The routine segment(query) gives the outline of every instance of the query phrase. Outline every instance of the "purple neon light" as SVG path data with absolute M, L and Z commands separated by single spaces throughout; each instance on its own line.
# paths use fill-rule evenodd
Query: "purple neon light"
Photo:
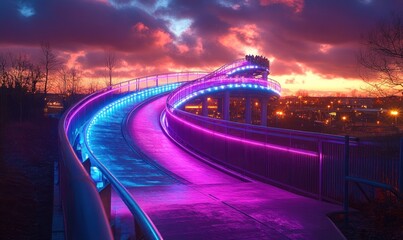
M 97 96 L 91 97 L 89 95 L 89 99 L 86 101 L 84 98 L 83 103 L 85 100 L 85 103 L 84 103 L 75 110 L 70 114 L 69 113 L 69 117 L 65 126 L 65 130 L 68 130 L 71 122 L 71 120 L 83 107 L 87 106 L 87 105 L 100 97 L 101 97 L 111 92 L 118 90 L 120 88 L 114 88 L 116 89 L 111 89 L 101 94 L 97 95 L 96 95 L 97 93 L 94 94 Z
M 257 146 L 264 147 L 271 149 L 299 154 L 305 155 L 307 156 L 318 157 L 318 154 L 310 151 L 304 150 L 299 150 L 291 148 L 283 147 L 276 145 L 258 142 L 256 141 L 244 139 L 236 137 L 226 134 L 215 132 L 199 126 L 188 122 L 176 116 L 172 113 L 169 111 L 165 111 L 165 113 L 167 113 L 176 120 L 197 130 L 200 131 L 217 136 L 218 137 L 238 142 L 243 142 L 248 144 Z M 165 124 L 169 124 L 166 122 L 167 118 L 164 117 L 165 123 Z
M 102 93 L 97 92 L 92 95 L 94 95 L 92 98 L 90 94 L 90 96 L 82 101 L 84 103 L 72 112 L 68 114 L 68 119 L 66 120 L 65 127 L 65 132 L 69 129 L 71 121 L 74 117 L 79 111 L 90 103 L 99 98 L 109 93 L 126 87 L 131 84 L 132 81 L 137 81 L 138 83 L 139 84 L 143 82 L 147 82 L 148 80 L 152 80 L 168 78 L 170 77 L 172 78 L 184 76 L 188 75 L 189 76 L 195 76 L 197 77 L 206 75 L 208 73 L 202 72 L 182 72 L 178 73 L 172 73 L 149 76 L 141 78 L 131 80 L 114 85 L 113 88 L 106 91 Z M 193 82 L 194 79 L 189 80 Z

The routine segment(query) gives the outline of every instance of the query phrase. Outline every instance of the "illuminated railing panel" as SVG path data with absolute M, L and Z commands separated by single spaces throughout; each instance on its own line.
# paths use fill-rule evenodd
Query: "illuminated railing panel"
M 68 239 L 112 239 L 111 229 L 108 223 L 108 219 L 97 191 L 96 187 L 82 164 L 87 159 L 82 159 L 85 154 L 77 155 L 72 147 L 80 144 L 79 137 L 87 121 L 103 107 L 118 97 L 125 93 L 138 91 L 142 89 L 182 82 L 190 81 L 205 76 L 207 73 L 199 72 L 189 72 L 187 73 L 178 73 L 164 74 L 134 79 L 117 84 L 89 95 L 71 108 L 63 115 L 59 125 L 59 139 L 61 147 L 60 174 L 61 194 L 66 230 L 65 234 Z M 134 207 L 129 207 L 133 215 L 136 219 L 136 225 L 139 225 L 144 235 L 149 239 L 159 239 L 158 231 L 154 228 L 152 224 L 144 215 L 131 198 L 122 191 L 120 191 L 121 188 L 117 182 L 113 187 L 117 189 L 120 196 L 125 203 Z M 103 172 L 103 168 L 99 168 L 104 176 L 108 176 L 107 170 Z M 78 198 L 71 198 L 76 195 Z M 114 184 L 112 177 L 111 183 Z
M 171 107 L 176 108 L 193 98 L 202 95 L 225 90 L 234 90 L 238 89 L 253 90 L 264 91 L 270 94 L 280 95 L 281 89 L 280 84 L 274 80 L 270 80 L 270 81 L 252 78 L 229 78 L 221 77 L 219 78 L 209 79 L 201 81 L 199 80 L 186 85 L 173 92 L 168 98 L 167 103 L 167 108 Z

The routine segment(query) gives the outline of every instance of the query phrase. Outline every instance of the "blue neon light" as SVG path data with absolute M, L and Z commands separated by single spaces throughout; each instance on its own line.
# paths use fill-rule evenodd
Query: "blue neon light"
M 266 68 L 260 67 L 262 66 L 250 65 L 246 65 L 248 66 L 244 66 L 236 68 L 233 70 L 227 73 L 229 74 L 226 75 L 231 75 L 235 73 L 250 69 L 263 69 L 267 71 L 269 70 Z
M 273 92 L 279 95 L 280 95 L 280 93 L 274 89 L 273 89 L 268 86 L 269 87 L 260 86 L 256 84 L 252 85 L 253 84 L 225 84 L 227 85 L 222 85 L 215 87 L 211 88 L 211 87 L 206 89 L 200 90 L 189 95 L 180 100 L 172 106 L 175 108 L 175 109 L 179 107 L 184 103 L 193 98 L 196 96 L 204 94 L 206 90 L 208 93 L 214 92 L 220 90 L 226 89 L 226 88 L 230 89 L 234 87 L 236 88 L 255 89 L 259 88 L 259 86 L 262 91 L 266 91 L 272 93 L 274 93 Z

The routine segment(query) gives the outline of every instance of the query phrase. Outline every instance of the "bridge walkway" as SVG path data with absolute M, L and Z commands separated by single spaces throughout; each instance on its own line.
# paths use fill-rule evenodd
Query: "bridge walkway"
M 161 97 L 149 103 L 131 114 L 128 119 L 127 128 L 133 145 L 137 146 L 145 155 L 154 160 L 165 169 L 185 180 L 184 185 L 168 186 L 152 186 L 144 188 L 132 188 L 131 192 L 142 208 L 146 211 L 166 239 L 324 239 L 344 239 L 326 216 L 326 213 L 341 210 L 338 206 L 297 195 L 269 185 L 255 181 L 243 180 L 220 171 L 202 162 L 177 146 L 163 133 L 159 124 L 159 117 L 167 98 Z
M 93 125 L 90 136 L 89 146 L 94 155 L 121 181 L 130 192 L 134 198 L 150 217 L 165 239 L 325 239 L 343 239 L 324 214 L 333 211 L 338 211 L 341 207 L 299 196 L 263 183 L 243 180 L 220 171 L 198 160 L 171 142 L 163 133 L 159 125 L 159 115 L 164 106 L 165 97 L 161 97 L 143 106 L 129 116 L 127 128 L 131 140 L 127 141 L 122 133 L 122 125 L 131 109 L 129 106 L 113 111 L 105 117 L 101 118 Z M 124 213 L 122 205 L 117 198 L 113 196 L 112 211 L 115 215 Z M 136 151 L 132 144 L 136 145 L 143 153 Z M 114 224 L 131 224 L 124 220 L 120 223 Z M 147 155 L 151 160 L 144 158 L 143 154 Z

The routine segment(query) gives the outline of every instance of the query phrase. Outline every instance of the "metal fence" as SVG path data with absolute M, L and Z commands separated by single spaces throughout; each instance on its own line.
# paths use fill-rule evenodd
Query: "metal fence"
M 191 114 L 171 107 L 166 110 L 165 122 L 169 133 L 177 141 L 196 152 L 240 172 L 283 187 L 292 190 L 321 199 L 339 202 L 343 202 L 345 177 L 345 154 L 346 150 L 345 137 L 333 135 L 257 126 L 209 118 Z M 394 188 L 398 188 L 399 177 L 402 178 L 402 173 L 398 170 L 402 160 L 399 154 L 400 145 L 398 138 L 385 139 L 381 141 L 368 139 L 361 139 L 349 137 L 349 150 L 348 175 L 390 185 Z M 350 201 L 361 201 L 363 192 L 357 191 L 356 186 L 352 186 L 349 191 Z M 366 196 L 375 197 L 376 192 L 370 188 L 364 189 Z
M 148 88 L 174 83 L 190 81 L 205 75 L 207 73 L 199 72 L 190 72 L 186 73 L 180 73 L 164 74 L 135 79 L 120 83 L 99 91 L 86 97 L 67 111 L 63 116 L 59 125 L 59 140 L 61 148 L 60 171 L 60 178 L 62 205 L 64 210 L 65 230 L 66 239 L 113 239 L 111 228 L 108 223 L 109 219 L 109 214 L 103 208 L 111 209 L 104 205 L 106 201 L 99 196 L 98 191 L 88 173 L 89 167 L 89 162 L 78 153 L 81 148 L 82 131 L 89 119 L 104 106 L 119 97 L 128 92 L 133 92 Z M 148 239 L 156 239 L 160 238 L 158 232 L 142 210 L 137 205 L 120 184 L 113 181 L 112 176 L 108 181 L 116 191 L 118 196 L 127 204 L 129 209 L 135 220 L 135 224 L 142 233 Z M 107 171 L 102 176 L 108 177 Z

